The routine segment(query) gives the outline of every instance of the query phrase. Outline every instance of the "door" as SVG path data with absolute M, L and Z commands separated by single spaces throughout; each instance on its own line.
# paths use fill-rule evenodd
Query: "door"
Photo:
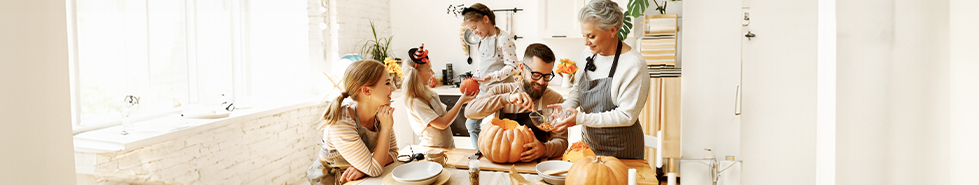
M 742 101 L 740 152 L 745 163 L 743 169 L 742 184 L 770 185 L 779 184 L 815 184 L 815 155 L 816 81 L 817 27 L 817 1 L 746 0 L 742 0 L 742 4 L 749 16 L 749 25 L 745 27 L 744 35 L 749 31 L 756 36 L 750 39 L 743 36 Z
M 740 127 L 741 117 L 736 115 L 737 97 L 741 74 L 742 15 L 740 1 L 720 0 L 700 0 L 696 1 L 684 1 L 680 31 L 683 36 L 681 40 L 682 78 L 681 93 L 681 154 L 683 159 L 700 159 L 704 157 L 704 148 L 711 148 L 719 160 L 730 154 L 740 159 Z M 698 175 L 706 177 L 706 173 L 686 174 L 682 170 L 680 175 L 686 178 Z

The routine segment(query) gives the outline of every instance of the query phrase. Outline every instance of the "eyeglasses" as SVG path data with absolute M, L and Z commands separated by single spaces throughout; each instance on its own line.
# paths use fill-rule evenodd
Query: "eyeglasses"
M 534 72 L 529 66 L 525 65 L 524 66 L 528 72 L 531 72 L 531 79 L 534 80 L 539 80 L 543 78 L 545 82 L 550 82 L 553 78 L 555 75 L 555 73 L 553 71 L 549 74 L 545 74 L 538 72 Z

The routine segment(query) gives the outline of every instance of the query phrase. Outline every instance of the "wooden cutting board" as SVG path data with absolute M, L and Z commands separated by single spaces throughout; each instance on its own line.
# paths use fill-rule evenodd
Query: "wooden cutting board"
M 516 170 L 520 173 L 524 173 L 537 174 L 536 165 L 539 163 L 536 161 L 524 163 L 504 164 L 493 163 L 484 157 L 480 157 L 480 170 L 493 171 L 498 171 L 509 172 L 511 165 L 515 165 Z M 468 169 L 469 159 L 464 157 L 454 164 L 455 167 L 459 169 Z

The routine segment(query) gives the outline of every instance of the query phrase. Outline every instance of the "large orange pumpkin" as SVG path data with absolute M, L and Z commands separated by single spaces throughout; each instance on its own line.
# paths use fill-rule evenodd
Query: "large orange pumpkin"
M 479 82 L 471 78 L 465 78 L 460 85 L 460 89 L 461 93 L 466 94 L 472 94 L 478 92 L 479 92 Z
M 564 154 L 562 158 L 563 161 L 574 162 L 578 161 L 577 160 L 586 156 L 596 156 L 596 155 L 592 149 L 584 142 L 582 141 L 578 141 L 580 142 L 573 143 L 569 148 Z
M 620 185 L 628 183 L 628 167 L 617 158 L 610 156 L 597 156 L 599 157 L 586 156 L 574 162 L 567 175 L 566 184 L 573 185 Z
M 479 133 L 478 145 L 479 149 L 488 160 L 495 163 L 514 163 L 520 161 L 520 155 L 524 150 L 523 145 L 532 142 L 536 139 L 532 131 L 525 126 L 521 126 L 515 121 L 507 119 L 502 119 L 495 118 Z

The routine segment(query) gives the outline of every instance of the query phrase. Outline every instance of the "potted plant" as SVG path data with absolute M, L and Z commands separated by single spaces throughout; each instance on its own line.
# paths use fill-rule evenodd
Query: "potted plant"
M 362 47 L 361 51 L 361 55 L 368 59 L 372 59 L 378 61 L 385 61 L 385 57 L 386 58 L 390 56 L 388 52 L 390 48 L 390 44 L 393 36 L 379 38 L 377 34 L 375 26 L 373 22 L 374 21 L 370 21 L 371 29 L 373 33 L 373 40 L 369 40 L 365 41 Z
M 663 0 L 661 5 L 657 0 L 655 0 L 653 1 L 657 8 L 655 10 L 659 11 L 660 14 L 667 14 L 667 6 L 669 1 L 673 1 L 677 3 L 680 3 L 675 1 L 682 1 L 680 0 Z

